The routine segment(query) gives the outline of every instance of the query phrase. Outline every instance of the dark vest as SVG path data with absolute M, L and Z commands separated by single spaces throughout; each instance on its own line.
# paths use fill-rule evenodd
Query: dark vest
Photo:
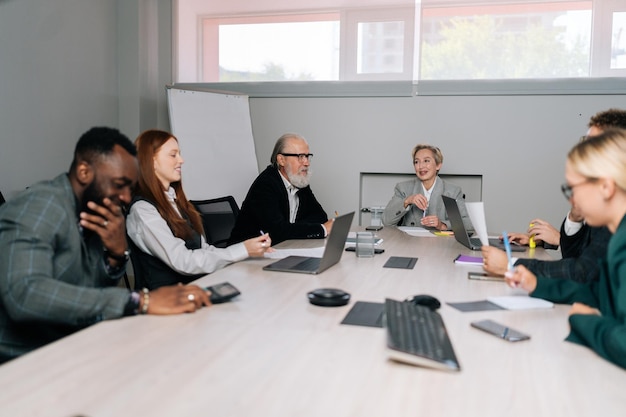
M 135 276 L 135 289 L 138 290 L 145 287 L 151 290 L 164 286 L 190 282 L 206 274 L 189 275 L 181 274 L 171 268 L 161 260 L 151 255 L 144 252 L 135 245 L 131 238 L 128 239 L 131 250 L 131 259 Z M 194 229 L 192 237 L 184 241 L 186 246 L 189 250 L 199 249 L 201 246 L 201 237 Z M 135 197 L 132 202 L 131 206 L 136 202 L 142 200 L 156 206 L 153 202 L 142 197 Z M 184 217 L 187 222 L 190 223 L 188 218 Z

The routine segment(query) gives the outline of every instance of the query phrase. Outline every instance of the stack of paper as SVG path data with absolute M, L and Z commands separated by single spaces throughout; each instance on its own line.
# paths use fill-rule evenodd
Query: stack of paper
M 398 229 L 407 234 L 411 236 L 420 237 L 435 237 L 435 235 L 428 229 L 421 227 L 399 226 Z

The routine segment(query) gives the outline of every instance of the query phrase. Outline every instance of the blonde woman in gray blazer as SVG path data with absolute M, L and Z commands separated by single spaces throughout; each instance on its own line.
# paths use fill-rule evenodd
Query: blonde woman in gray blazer
M 473 229 L 465 206 L 463 193 L 461 188 L 440 178 L 438 174 L 443 162 L 443 155 L 439 148 L 424 144 L 419 144 L 412 150 L 413 163 L 417 178 L 412 180 L 399 183 L 395 186 L 394 194 L 383 213 L 383 224 L 389 226 L 393 225 L 412 226 L 420 226 L 431 229 L 443 231 L 451 228 L 441 195 L 455 198 L 458 202 L 465 226 L 469 230 Z

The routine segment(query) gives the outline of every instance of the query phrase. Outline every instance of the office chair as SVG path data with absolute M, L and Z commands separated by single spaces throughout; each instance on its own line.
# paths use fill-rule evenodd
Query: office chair
M 233 196 L 226 196 L 218 198 L 206 200 L 192 200 L 190 201 L 200 213 L 202 218 L 205 235 L 207 242 L 213 246 L 223 248 L 227 246 L 227 243 L 236 220 L 239 213 L 239 208 Z
M 144 265 L 140 256 L 140 250 L 134 243 L 130 237 L 127 237 L 128 242 L 130 251 L 130 258 L 134 277 L 134 281 L 131 283 L 128 278 L 127 274 L 125 274 L 125 283 L 128 289 L 140 291 L 144 287 L 146 287 L 146 270 L 144 269 Z

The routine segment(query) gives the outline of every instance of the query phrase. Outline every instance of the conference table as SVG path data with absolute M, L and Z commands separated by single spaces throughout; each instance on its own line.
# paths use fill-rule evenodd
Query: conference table
M 481 255 L 458 244 L 452 236 L 414 237 L 389 226 L 378 232 L 385 252 L 372 258 L 357 258 L 354 252 L 344 252 L 339 263 L 318 275 L 272 272 L 261 270 L 271 259 L 247 259 L 195 281 L 202 286 L 228 281 L 242 292 L 234 301 L 178 316 L 135 316 L 100 323 L 0 366 L 0 415 L 5 416 L 248 416 L 553 416 L 622 416 L 626 414 L 626 371 L 599 357 L 591 349 L 563 341 L 569 331 L 567 319 L 569 306 L 559 305 L 547 309 L 462 312 L 447 303 L 478 301 L 509 294 L 514 290 L 500 282 L 468 280 L 467 271 L 479 271 L 481 266 L 454 264 L 457 254 Z M 462 369 L 458 372 L 447 372 L 388 360 L 385 328 L 340 324 L 357 301 L 381 303 L 387 298 L 402 300 L 415 294 L 429 294 L 441 300 L 440 311 Z M 508 342 L 471 327 L 470 322 L 489 318 L 531 335 L 530 341 Z M 348 306 L 322 307 L 309 304 L 306 293 L 316 288 L 339 288 L 352 294 Z M 413 269 L 382 268 L 390 256 L 418 257 Z M 539 248 L 531 256 L 549 259 L 549 255 Z M 299 242 L 284 242 L 283 248 Z

